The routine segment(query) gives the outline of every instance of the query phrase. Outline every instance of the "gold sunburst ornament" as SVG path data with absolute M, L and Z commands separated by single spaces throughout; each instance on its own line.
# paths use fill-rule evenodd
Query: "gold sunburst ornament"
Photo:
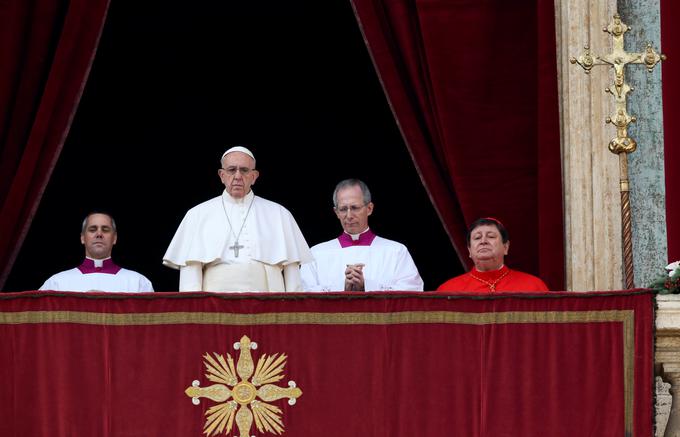
M 288 389 L 272 384 L 284 378 L 283 370 L 288 356 L 284 354 L 262 355 L 254 367 L 251 350 L 257 349 L 257 344 L 244 335 L 239 342 L 234 343 L 233 348 L 241 352 L 235 368 L 231 355 L 227 353 L 227 359 L 216 353 L 211 356 L 207 353 L 203 356 L 207 372 L 206 377 L 217 384 L 206 387 L 200 387 L 200 382 L 196 379 L 185 391 L 195 405 L 199 405 L 201 396 L 220 403 L 209 408 L 205 413 L 207 417 L 203 433 L 209 436 L 230 432 L 235 422 L 241 437 L 248 437 L 254 421 L 260 433 L 267 432 L 280 435 L 284 432 L 281 409 L 269 403 L 287 397 L 289 405 L 295 405 L 296 399 L 303 394 L 293 381 L 288 381 Z

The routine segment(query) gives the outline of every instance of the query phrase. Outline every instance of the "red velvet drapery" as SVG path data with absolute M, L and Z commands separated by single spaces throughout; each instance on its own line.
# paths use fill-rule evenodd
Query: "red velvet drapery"
M 270 380 L 272 385 L 285 388 L 293 380 L 302 393 L 292 407 L 285 398 L 272 396 L 267 402 L 280 411 L 285 436 L 306 437 L 407 437 L 418 436 L 513 437 L 652 436 L 653 344 L 653 293 L 641 290 L 624 293 L 558 293 L 517 296 L 465 296 L 437 293 L 338 293 L 276 294 L 190 293 L 2 293 L 0 297 L 0 435 L 41 437 L 94 436 L 103 437 L 200 436 L 210 409 L 228 407 L 229 397 L 207 399 L 205 392 L 195 405 L 185 391 L 193 383 L 204 388 L 212 385 L 235 386 L 236 381 L 209 379 L 205 355 L 231 357 L 240 377 L 260 386 L 243 367 L 245 348 L 233 346 L 245 336 L 258 345 L 248 351 L 254 368 L 260 369 L 266 355 L 273 360 L 283 355 L 282 378 Z M 212 435 L 271 436 L 252 425 Z M 243 399 L 253 390 L 243 383 L 232 394 Z M 247 412 L 258 406 L 246 401 L 237 407 Z M 266 392 L 258 389 L 258 403 Z
M 666 217 L 669 261 L 680 260 L 680 170 L 680 122 L 680 84 L 677 80 L 680 75 L 680 30 L 677 24 L 680 19 L 680 3 L 676 0 L 661 0 L 660 4 L 661 16 L 661 52 L 668 56 L 668 60 L 662 64 L 664 135 L 666 192 Z
M 0 13 L 0 289 L 3 285 L 30 225 L 31 221 L 60 152 L 89 72 L 108 8 L 108 0 L 11 0 L 2 2 Z
M 492 216 L 502 220 L 510 232 L 512 243 L 508 263 L 512 267 L 539 275 L 554 289 L 564 289 L 563 225 L 553 0 L 518 2 L 499 0 L 479 2 L 434 2 L 426 0 L 352 0 L 363 34 L 395 116 L 423 182 L 462 261 L 467 261 L 465 227 L 479 216 Z

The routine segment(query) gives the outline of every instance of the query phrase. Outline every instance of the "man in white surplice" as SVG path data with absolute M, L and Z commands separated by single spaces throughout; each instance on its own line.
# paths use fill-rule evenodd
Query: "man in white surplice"
M 102 211 L 93 211 L 86 216 L 82 223 L 80 240 L 85 250 L 85 258 L 80 266 L 60 272 L 52 276 L 41 286 L 39 290 L 70 291 L 84 292 L 89 291 L 112 292 L 154 292 L 152 284 L 146 277 L 137 272 L 123 268 L 115 264 L 111 257 L 113 248 L 117 241 L 117 229 L 116 222 L 110 214 Z
M 255 167 L 256 161 L 251 151 L 244 147 L 237 146 L 229 149 L 222 155 L 221 164 L 218 174 L 225 188 L 222 195 L 202 203 L 189 210 L 182 221 L 163 258 L 164 265 L 180 270 L 179 291 L 302 291 L 299 266 L 312 260 L 310 250 L 296 222 L 290 212 L 281 205 L 254 195 L 251 189 L 259 174 Z
M 423 291 L 423 282 L 408 250 L 403 244 L 377 236 L 369 229 L 368 218 L 372 213 L 374 207 L 369 190 L 365 183 L 357 179 L 342 180 L 336 187 L 333 196 L 334 209 L 344 231 L 339 237 L 312 247 L 314 262 L 302 266 L 301 271 L 304 291 Z

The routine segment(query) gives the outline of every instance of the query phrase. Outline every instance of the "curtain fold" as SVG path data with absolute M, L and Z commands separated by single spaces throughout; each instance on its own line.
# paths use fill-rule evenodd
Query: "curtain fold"
M 4 285 L 60 153 L 89 73 L 108 9 L 109 0 L 11 0 L 0 2 L 0 248 L 0 289 Z
M 678 123 L 680 119 L 680 84 L 677 79 L 680 75 L 680 30 L 677 25 L 680 18 L 680 5 L 677 1 L 669 0 L 661 0 L 660 4 L 661 18 L 661 52 L 668 56 L 668 60 L 662 64 L 662 90 L 663 104 L 666 195 L 666 217 L 668 252 L 669 261 L 680 260 L 680 171 L 680 127 Z
M 564 289 L 562 199 L 553 2 L 549 0 L 518 3 L 494 0 L 480 2 L 416 0 L 352 0 L 355 13 L 392 110 L 422 181 L 463 264 L 469 266 L 465 238 L 466 225 L 483 216 L 492 216 L 502 221 L 510 231 L 512 243 L 508 263 L 514 268 L 540 275 L 553 290 Z

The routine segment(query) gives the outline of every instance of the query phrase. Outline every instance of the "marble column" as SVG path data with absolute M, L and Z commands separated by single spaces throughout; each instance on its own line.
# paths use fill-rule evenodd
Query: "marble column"
M 615 0 L 592 1 L 584 0 L 555 0 L 560 115 L 565 226 L 565 247 L 566 289 L 576 291 L 621 289 L 623 287 L 619 179 L 619 158 L 608 150 L 608 143 L 615 133 L 611 126 L 605 124 L 605 118 L 613 113 L 614 105 L 613 98 L 603 90 L 612 83 L 613 73 L 607 67 L 595 67 L 589 75 L 580 66 L 569 63 L 569 58 L 580 56 L 588 45 L 594 55 L 611 52 L 611 38 L 601 30 L 611 19 L 617 8 Z
M 628 67 L 626 73 L 626 81 L 635 89 L 629 96 L 629 114 L 637 116 L 637 122 L 630 125 L 628 131 L 630 136 L 637 141 L 638 150 L 629 155 L 629 174 L 631 185 L 630 193 L 632 217 L 635 286 L 646 287 L 660 274 L 660 268 L 668 264 L 667 255 L 664 158 L 662 85 L 662 74 L 663 62 L 650 73 L 642 64 Z M 657 51 L 663 52 L 660 42 L 660 9 L 659 0 L 618 0 L 618 8 L 623 21 L 633 27 L 625 35 L 625 49 L 629 52 L 643 52 L 649 41 Z

